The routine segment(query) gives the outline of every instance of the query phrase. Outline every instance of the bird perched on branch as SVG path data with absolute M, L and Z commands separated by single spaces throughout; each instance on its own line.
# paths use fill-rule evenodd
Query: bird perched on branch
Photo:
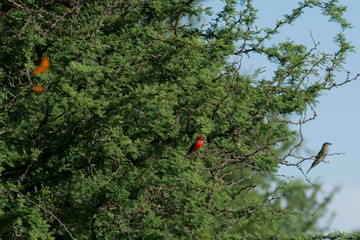
M 201 148 L 203 144 L 204 137 L 198 136 L 200 137 L 197 137 L 195 141 L 190 148 L 185 157 L 185 158 L 190 154 L 193 152 L 194 152 Z
M 306 174 L 314 167 L 318 164 L 325 159 L 329 152 L 329 146 L 333 144 L 332 143 L 326 142 L 325 142 L 322 147 L 318 154 L 317 155 L 315 160 L 308 171 L 307 172 Z

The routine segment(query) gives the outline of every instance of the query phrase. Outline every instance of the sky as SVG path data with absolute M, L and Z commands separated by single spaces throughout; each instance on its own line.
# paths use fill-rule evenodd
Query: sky
M 336 187 L 341 187 L 328 207 L 329 213 L 320 221 L 320 225 L 326 225 L 328 216 L 332 211 L 336 214 L 330 226 L 329 232 L 336 230 L 345 232 L 360 231 L 360 176 L 359 172 L 360 166 L 359 154 L 360 148 L 360 127 L 358 123 L 360 118 L 360 108 L 357 104 L 360 100 L 360 79 L 326 92 L 320 97 L 316 108 L 317 118 L 303 125 L 304 146 L 311 153 L 303 153 L 305 158 L 316 155 L 324 142 L 331 142 L 330 154 L 334 154 L 327 157 L 327 163 L 321 163 L 310 171 L 308 177 L 313 182 L 321 182 L 324 186 L 324 195 Z M 319 49 L 329 52 L 334 49 L 333 37 L 342 30 L 336 24 L 328 21 L 328 17 L 324 16 L 316 9 L 306 9 L 304 15 L 291 26 L 283 28 L 277 36 L 271 39 L 275 43 L 289 38 L 297 43 L 311 47 L 313 42 L 312 36 L 316 42 L 320 42 Z M 360 17 L 358 11 L 360 7 L 360 1 L 354 0 L 345 0 L 340 3 L 348 7 L 345 17 L 352 24 L 353 28 L 345 30 L 347 38 L 355 47 L 356 53 L 349 54 L 344 68 L 350 71 L 354 77 L 360 70 L 359 66 L 360 58 Z M 273 27 L 283 14 L 290 14 L 292 9 L 297 7 L 297 0 L 254 0 L 253 6 L 259 10 L 256 24 L 260 27 Z M 269 65 L 265 58 L 253 58 L 245 58 L 243 63 L 244 67 L 251 71 L 261 66 Z M 278 173 L 306 180 L 301 172 L 295 168 L 281 167 Z M 214 7 L 214 11 L 221 9 L 220 1 L 209 1 L 202 5 Z M 345 80 L 345 73 L 339 73 L 336 79 L 338 83 Z M 305 161 L 302 166 L 305 171 L 310 167 L 312 161 Z M 268 66 L 267 71 L 271 77 L 271 66 Z

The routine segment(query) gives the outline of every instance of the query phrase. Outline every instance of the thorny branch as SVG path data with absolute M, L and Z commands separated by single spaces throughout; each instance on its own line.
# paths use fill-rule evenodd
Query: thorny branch
M 66 232 L 67 232 L 71 239 L 76 239 L 73 236 L 73 235 L 65 224 L 52 212 L 34 201 L 29 198 L 20 191 L 16 189 L 17 190 L 11 190 L 16 193 L 17 193 L 24 199 L 30 203 L 34 205 L 38 208 L 42 210 L 48 214 L 53 218 L 59 223 L 61 227 L 63 227 Z M 1 192 L 1 194 L 6 194 L 3 192 Z

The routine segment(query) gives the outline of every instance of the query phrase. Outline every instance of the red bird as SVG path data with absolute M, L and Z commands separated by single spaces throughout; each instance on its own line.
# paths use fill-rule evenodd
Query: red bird
M 44 87 L 39 85 L 40 86 L 35 86 L 31 88 L 31 90 L 39 94 L 40 94 L 44 91 Z
M 45 56 L 42 60 L 39 66 L 37 66 L 35 70 L 33 70 L 32 74 L 42 74 L 46 72 L 50 67 L 50 63 L 49 58 L 48 56 Z
M 185 157 L 186 157 L 193 152 L 196 151 L 202 147 L 204 138 L 200 136 L 198 137 L 197 137 L 195 141 L 190 148 Z

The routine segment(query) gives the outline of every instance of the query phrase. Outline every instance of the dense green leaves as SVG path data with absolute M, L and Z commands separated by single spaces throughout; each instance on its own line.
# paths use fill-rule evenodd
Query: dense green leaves
M 288 182 L 273 177 L 280 164 L 289 164 L 287 159 L 295 148 L 290 148 L 299 134 L 290 127 L 289 115 L 301 115 L 301 125 L 309 120 L 302 117 L 314 106 L 322 92 L 336 86 L 334 74 L 345 61 L 346 53 L 353 50 L 342 33 L 334 39 L 340 49 L 330 54 L 319 52 L 316 45 L 311 49 L 288 40 L 280 43 L 271 43 L 269 39 L 285 25 L 292 23 L 309 7 L 317 7 L 345 29 L 348 25 L 342 17 L 344 8 L 335 2 L 305 1 L 276 24 L 273 29 L 259 29 L 255 26 L 256 12 L 250 1 L 225 1 L 225 7 L 207 24 L 199 25 L 197 21 L 208 17 L 211 11 L 200 6 L 197 1 L 90 1 L 80 3 L 72 0 L 44 2 L 27 0 L 1 2 L 0 28 L 2 32 L 0 62 L 1 96 L 0 129 L 0 238 L 11 239 L 226 239 L 304 236 L 305 232 L 318 230 L 316 212 L 323 211 L 332 195 L 321 204 L 316 198 L 319 189 L 301 182 Z M 242 67 L 244 55 L 262 54 L 278 67 L 271 79 L 261 78 L 262 65 L 254 72 L 243 74 Z M 186 152 L 196 136 L 206 136 L 205 144 L 199 152 L 184 158 Z M 32 71 L 44 55 L 50 56 L 51 68 L 44 74 L 31 75 Z M 46 88 L 41 95 L 30 90 L 36 84 Z

